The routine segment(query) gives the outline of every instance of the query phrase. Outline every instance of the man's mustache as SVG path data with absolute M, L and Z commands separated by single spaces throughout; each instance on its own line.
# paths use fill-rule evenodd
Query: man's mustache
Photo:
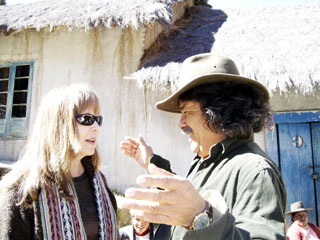
M 184 127 L 183 129 L 182 127 L 182 133 L 184 134 L 188 134 L 192 133 L 193 129 L 192 131 L 192 128 L 188 127 Z

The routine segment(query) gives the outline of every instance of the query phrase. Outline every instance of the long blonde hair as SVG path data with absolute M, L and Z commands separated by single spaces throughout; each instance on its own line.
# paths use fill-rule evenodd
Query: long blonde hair
M 13 166 L 11 171 L 3 177 L 0 183 L 0 193 L 17 185 L 21 194 L 21 199 L 20 203 L 25 203 L 28 205 L 27 201 L 28 195 L 33 199 L 37 199 L 39 188 L 46 186 L 51 186 L 54 184 L 64 193 L 66 197 L 71 197 L 67 186 L 70 182 L 71 177 L 70 172 L 71 161 L 81 148 L 78 136 L 75 116 L 88 107 L 92 107 L 96 114 L 100 112 L 100 107 L 98 98 L 95 92 L 86 84 L 76 84 L 51 90 L 42 101 L 35 121 L 32 129 L 29 135 L 27 143 L 18 160 Z M 94 155 L 90 157 L 96 170 L 100 167 L 100 158 L 96 149 Z

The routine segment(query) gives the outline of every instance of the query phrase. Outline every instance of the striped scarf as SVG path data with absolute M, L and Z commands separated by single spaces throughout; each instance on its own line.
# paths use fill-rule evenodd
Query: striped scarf
M 53 240 L 86 240 L 87 238 L 81 217 L 79 204 L 74 186 L 73 186 L 72 181 L 69 185 L 70 193 L 74 196 L 74 200 L 67 200 L 59 195 L 58 187 L 52 188 L 44 188 L 40 191 L 39 200 L 43 233 L 44 239 Z M 117 239 L 117 223 L 116 214 L 114 210 L 106 188 L 100 173 L 96 171 L 93 181 L 94 192 L 97 208 L 99 220 L 99 228 L 100 240 L 106 239 L 111 240 Z

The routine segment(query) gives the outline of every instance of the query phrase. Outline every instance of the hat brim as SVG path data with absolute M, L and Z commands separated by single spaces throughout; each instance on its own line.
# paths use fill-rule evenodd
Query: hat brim
M 157 102 L 155 106 L 160 110 L 175 113 L 180 113 L 179 99 L 182 94 L 187 91 L 200 85 L 209 83 L 224 82 L 230 81 L 231 82 L 243 83 L 251 85 L 255 89 L 260 92 L 264 96 L 260 96 L 267 102 L 270 98 L 268 90 L 260 83 L 254 80 L 237 75 L 231 74 L 216 73 L 214 74 L 204 75 L 194 79 L 184 86 L 176 91 L 171 95 L 165 99 Z
M 303 209 L 305 208 L 302 208 L 292 211 L 286 213 L 286 215 L 292 215 L 294 213 L 304 211 L 311 211 L 312 209 L 313 208 L 309 208 Z

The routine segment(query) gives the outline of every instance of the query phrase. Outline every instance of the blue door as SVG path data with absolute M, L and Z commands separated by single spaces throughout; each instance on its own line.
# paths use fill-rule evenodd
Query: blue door
M 318 227 L 320 223 L 320 123 L 313 123 L 312 125 L 311 123 L 312 143 L 313 150 L 314 170 L 314 171 L 317 175 L 318 176 L 314 175 L 315 180 L 316 202 L 317 209 L 317 213 Z
M 266 132 L 266 148 L 267 152 L 279 167 L 281 171 L 287 190 L 287 207 L 286 211 L 290 211 L 290 204 L 294 202 L 302 200 L 307 208 L 313 208 L 309 213 L 309 221 L 314 223 L 319 226 L 320 222 L 320 111 L 313 111 L 311 112 L 294 112 L 274 113 L 274 128 Z M 289 216 L 287 220 L 288 225 L 292 222 Z
M 309 212 L 309 221 L 316 224 L 319 223 L 319 218 L 320 214 L 318 213 L 320 200 L 320 194 L 318 174 L 320 173 L 320 154 L 319 146 L 320 132 L 320 123 L 283 123 L 278 125 L 279 159 L 279 163 L 284 181 L 286 185 L 288 198 L 287 205 L 287 212 L 290 208 L 290 203 L 302 200 L 307 208 L 313 208 L 313 210 Z M 288 223 L 290 223 L 291 219 L 287 219 Z

